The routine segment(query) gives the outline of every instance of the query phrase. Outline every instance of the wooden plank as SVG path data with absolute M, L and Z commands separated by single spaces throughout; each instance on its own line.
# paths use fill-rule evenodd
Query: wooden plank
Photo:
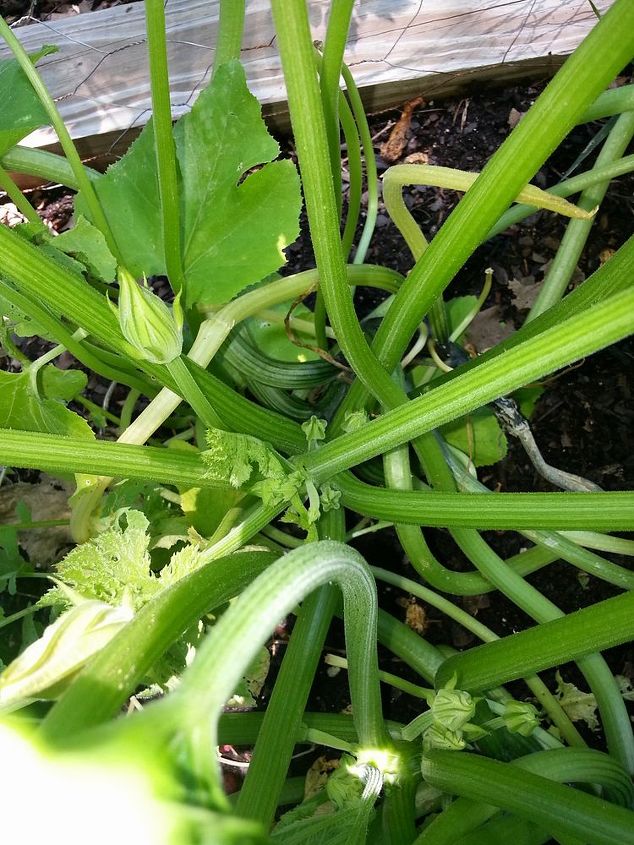
M 478 79 L 510 81 L 530 73 L 550 73 L 577 45 L 597 22 L 588 0 L 362 0 L 357 4 L 345 56 L 371 112 L 394 105 L 417 93 L 429 98 L 449 94 Z M 122 149 L 131 141 L 133 128 L 144 125 L 150 114 L 150 104 L 143 4 L 139 3 L 16 29 L 27 50 L 34 51 L 44 43 L 58 44 L 60 51 L 41 62 L 42 74 L 84 156 Z M 166 8 L 173 111 L 176 117 L 187 111 L 210 76 L 218 15 L 218 0 L 168 0 Z M 285 92 L 268 0 L 247 0 L 247 14 L 242 57 L 251 89 L 262 103 L 265 111 L 279 127 L 287 122 Z M 309 0 L 314 39 L 323 39 L 330 0 Z M 29 138 L 30 145 L 45 146 L 55 141 L 50 130 L 40 130 Z M 600 11 L 605 11 L 614 0 L 594 0 Z

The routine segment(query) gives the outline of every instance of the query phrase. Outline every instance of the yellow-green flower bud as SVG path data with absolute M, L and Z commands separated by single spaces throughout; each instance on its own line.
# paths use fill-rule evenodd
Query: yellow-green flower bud
M 536 708 L 528 702 L 514 701 L 508 701 L 505 706 L 502 716 L 505 725 L 509 731 L 514 732 L 526 737 L 530 736 L 539 725 L 539 717 Z
M 86 600 L 65 612 L 53 623 L 47 627 L 41 637 L 26 648 L 0 675 L 0 711 L 14 709 L 33 699 L 55 697 L 61 690 L 61 684 L 71 678 L 90 658 L 104 647 L 133 617 L 132 609 L 125 607 L 114 607 L 98 600 Z
M 180 294 L 175 299 L 172 310 L 144 284 L 140 286 L 129 272 L 120 268 L 118 274 L 120 289 L 118 307 L 115 311 L 124 337 L 138 352 L 143 360 L 158 364 L 167 364 L 178 357 L 182 350 L 182 337 L 183 315 L 179 300 Z
M 426 730 L 423 736 L 423 748 L 425 752 L 434 749 L 439 749 L 457 751 L 461 751 L 466 747 L 467 743 L 461 730 L 454 731 L 446 727 L 439 723 L 435 723 Z
M 438 691 L 431 706 L 431 711 L 435 721 L 452 731 L 458 731 L 474 717 L 476 707 L 476 703 L 469 693 L 464 691 L 444 688 Z

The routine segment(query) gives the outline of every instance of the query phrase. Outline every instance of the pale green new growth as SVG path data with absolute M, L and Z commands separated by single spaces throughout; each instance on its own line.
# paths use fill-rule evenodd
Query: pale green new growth
M 287 475 L 281 460 L 267 444 L 256 438 L 243 434 L 215 429 L 209 429 L 207 433 L 208 450 L 202 454 L 207 470 L 206 474 L 217 481 L 228 481 L 233 487 L 240 488 L 250 480 L 255 468 L 264 478 L 282 482 Z

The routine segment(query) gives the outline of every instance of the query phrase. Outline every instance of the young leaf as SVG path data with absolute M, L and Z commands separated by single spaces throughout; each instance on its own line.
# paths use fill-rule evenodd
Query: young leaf
M 103 531 L 93 539 L 74 548 L 57 566 L 56 573 L 59 578 L 85 599 L 93 599 L 116 606 L 126 603 L 136 610 L 160 589 L 159 581 L 152 573 L 150 567 L 148 521 L 144 515 L 138 511 L 128 510 L 125 514 L 119 513 L 111 527 Z M 68 603 L 64 593 L 58 588 L 52 588 L 40 603 L 47 604 Z
M 0 60 L 0 156 L 34 130 L 49 123 L 49 118 L 31 84 L 15 59 Z M 47 45 L 30 57 L 34 65 L 43 57 L 57 51 L 57 47 Z
M 0 427 L 6 428 L 49 433 L 88 439 L 94 436 L 86 421 L 81 417 L 68 409 L 60 402 L 50 398 L 40 397 L 34 389 L 29 371 L 17 374 L 0 372 Z
M 255 467 L 265 479 L 270 479 L 278 483 L 282 482 L 287 474 L 280 459 L 265 442 L 248 435 L 215 429 L 210 429 L 207 434 L 208 450 L 201 454 L 207 469 L 207 475 L 215 479 L 227 481 L 235 488 L 240 488 L 250 480 Z
M 183 242 L 187 303 L 219 304 L 227 301 L 245 287 L 278 269 L 286 261 L 282 250 L 297 237 L 300 206 L 299 180 L 294 165 L 288 160 L 269 163 L 245 178 L 248 169 L 277 157 L 280 148 L 269 134 L 261 117 L 259 102 L 248 92 L 243 67 L 236 60 L 217 69 L 211 84 L 200 94 L 190 113 L 181 118 L 175 129 L 176 148 L 183 181 L 184 204 L 183 217 L 184 227 Z

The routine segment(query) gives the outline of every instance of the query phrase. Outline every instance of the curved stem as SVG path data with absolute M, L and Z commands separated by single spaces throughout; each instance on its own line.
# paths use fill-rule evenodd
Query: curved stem
M 216 722 L 224 704 L 256 654 L 267 633 L 305 597 L 323 584 L 334 581 L 343 593 L 347 649 L 350 663 L 349 677 L 355 724 L 361 746 L 375 750 L 392 748 L 382 716 L 376 647 L 377 604 L 374 581 L 362 557 L 348 546 L 332 541 L 319 541 L 291 551 L 252 583 L 223 615 L 198 649 L 195 661 L 185 672 L 178 690 L 164 703 L 173 718 L 177 713 L 180 724 L 193 743 L 191 753 L 197 772 L 209 783 L 215 802 L 226 805 L 212 748 L 216 745 Z
M 184 284 L 180 237 L 179 201 L 175 147 L 172 129 L 171 101 L 166 39 L 164 0 L 145 0 L 152 106 L 152 118 L 161 210 L 162 231 L 167 272 L 173 290 L 178 293 Z M 240 5 L 236 0 L 232 0 L 231 6 L 236 7 Z
M 332 181 L 335 200 L 340 213 L 341 207 L 341 158 L 339 144 L 339 84 L 344 53 L 355 0 L 338 0 L 338 2 L 330 4 L 330 9 L 319 77 L 319 86 L 327 136 Z
M 555 256 L 549 268 L 542 286 L 527 318 L 528 323 L 560 300 L 568 285 L 577 265 L 592 225 L 592 220 L 576 220 L 569 224 Z M 626 112 L 618 118 L 597 158 L 596 164 L 597 168 L 621 158 L 634 134 L 634 112 Z M 579 199 L 580 208 L 596 209 L 603 200 L 609 186 L 609 180 L 598 183 L 584 190 Z
M 367 203 L 366 217 L 361 236 L 354 258 L 354 264 L 362 264 L 365 260 L 376 222 L 378 210 L 378 183 L 376 162 L 372 138 L 365 110 L 357 86 L 349 69 L 344 61 L 341 68 L 346 87 L 347 94 L 358 129 L 362 145 L 366 171 L 367 194 L 368 198 Z

